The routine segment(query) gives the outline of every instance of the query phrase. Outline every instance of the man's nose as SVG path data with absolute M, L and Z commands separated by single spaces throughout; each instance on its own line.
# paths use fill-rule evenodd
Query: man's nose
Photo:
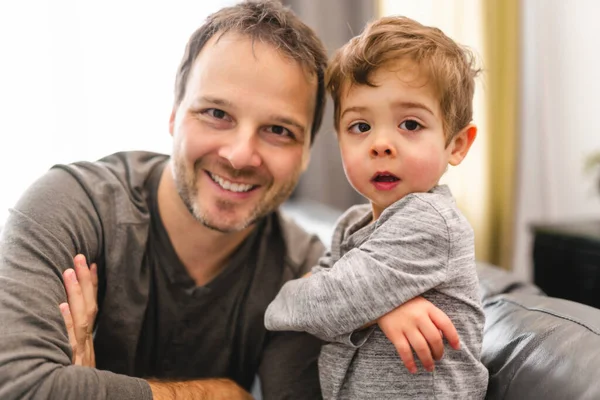
M 396 157 L 397 153 L 395 146 L 385 137 L 378 137 L 373 143 L 370 150 L 370 154 L 372 158 L 385 157 Z
M 222 147 L 219 152 L 219 156 L 223 157 L 229 161 L 233 168 L 238 169 L 242 169 L 248 167 L 258 167 L 262 164 L 262 160 L 257 150 L 257 135 L 248 129 L 238 131 L 238 132 L 230 137 L 227 144 Z

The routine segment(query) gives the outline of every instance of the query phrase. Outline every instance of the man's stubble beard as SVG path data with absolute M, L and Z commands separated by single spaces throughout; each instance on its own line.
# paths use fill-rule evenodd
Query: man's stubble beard
M 182 163 L 174 161 L 174 178 L 177 191 L 185 206 L 196 221 L 208 228 L 223 233 L 232 233 L 241 231 L 247 228 L 276 209 L 280 205 L 290 196 L 296 186 L 300 176 L 300 170 L 294 171 L 293 177 L 286 183 L 276 193 L 268 194 L 273 182 L 266 188 L 260 188 L 267 193 L 267 198 L 261 197 L 255 207 L 243 221 L 236 225 L 227 227 L 219 226 L 208 214 L 206 210 L 202 210 L 197 199 L 199 195 L 197 186 L 198 176 L 205 173 L 201 166 L 201 162 L 197 161 L 194 165 L 194 169 L 190 177 Z M 217 208 L 223 211 L 234 210 L 238 205 L 230 201 L 219 199 L 217 202 Z M 239 174 L 235 172 L 230 175 L 235 176 Z

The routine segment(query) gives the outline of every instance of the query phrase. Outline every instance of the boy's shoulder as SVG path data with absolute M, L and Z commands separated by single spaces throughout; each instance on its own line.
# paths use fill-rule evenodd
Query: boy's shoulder
M 462 213 L 458 208 L 450 190 L 447 185 L 438 185 L 428 192 L 416 193 L 409 194 L 388 207 L 382 214 L 380 218 L 380 223 L 383 223 L 390 219 L 394 219 L 398 218 L 416 220 L 426 220 L 434 222 L 443 223 L 450 227 L 457 225 L 469 224 Z
M 349 227 L 359 222 L 359 221 L 372 218 L 372 208 L 370 204 L 357 204 L 359 205 L 354 205 L 349 208 L 340 216 L 336 222 L 335 226 L 335 230 L 344 230 Z

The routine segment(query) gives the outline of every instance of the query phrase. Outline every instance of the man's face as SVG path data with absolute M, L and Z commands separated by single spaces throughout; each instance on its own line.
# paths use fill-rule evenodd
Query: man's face
M 172 167 L 176 187 L 183 202 L 195 218 L 209 228 L 224 232 L 232 232 L 242 230 L 273 210 L 288 198 L 308 163 L 310 147 L 310 129 L 312 124 L 317 86 L 316 78 L 309 76 L 297 62 L 287 59 L 272 46 L 236 33 L 227 33 L 222 36 L 216 35 L 208 41 L 193 64 L 183 100 L 173 111 L 170 121 L 170 132 L 173 137 Z

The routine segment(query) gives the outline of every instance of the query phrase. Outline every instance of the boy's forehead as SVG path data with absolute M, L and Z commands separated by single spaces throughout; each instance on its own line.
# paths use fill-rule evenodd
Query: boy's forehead
M 437 88 L 430 76 L 429 71 L 421 65 L 411 60 L 396 60 L 371 71 L 368 76 L 368 84 L 362 84 L 355 82 L 352 78 L 347 78 L 343 81 L 340 93 L 340 100 L 342 104 L 350 100 L 361 100 L 354 98 L 364 93 L 364 90 L 356 90 L 361 88 L 366 89 L 371 88 L 392 87 L 400 89 L 405 88 L 409 89 L 411 93 L 418 93 L 420 98 L 427 98 L 432 103 L 439 105 L 439 97 Z

